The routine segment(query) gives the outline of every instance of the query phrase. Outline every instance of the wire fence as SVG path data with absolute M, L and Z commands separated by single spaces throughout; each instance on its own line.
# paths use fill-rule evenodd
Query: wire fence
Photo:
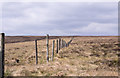
M 66 47 L 70 47 L 69 46 L 71 43 L 73 39 L 73 37 L 69 40 L 71 41 L 66 42 L 64 39 L 60 38 L 56 40 L 53 40 L 52 43 L 52 47 L 51 45 L 52 49 L 51 59 L 53 62 L 54 59 L 54 55 L 56 51 L 56 55 L 57 54 L 58 54 L 60 50 L 61 50 Z M 49 47 L 50 49 L 49 40 L 49 35 L 47 33 L 46 40 L 46 59 L 48 63 L 50 60 L 50 54 L 49 51 L 50 53 Z M 36 64 L 38 64 L 38 58 L 37 45 L 37 40 L 35 40 L 36 45 L 35 43 L 36 49 Z M 56 50 L 55 50 L 55 46 L 56 44 Z M 56 42 L 57 43 L 55 43 L 55 42 Z
M 73 39 L 73 36 L 68 42 L 63 39 L 64 38 L 58 38 L 57 36 L 57 39 L 50 39 L 48 34 L 47 33 L 46 40 L 42 40 L 36 39 L 34 41 L 26 42 L 23 41 L 24 44 L 20 43 L 13 43 L 13 42 L 10 44 L 5 45 L 5 35 L 4 33 L 0 33 L 0 71 L 1 69 L 0 73 L 0 77 L 3 77 L 4 75 L 4 63 L 9 66 L 20 65 L 21 65 L 26 62 L 30 62 L 28 64 L 35 62 L 36 65 L 43 63 L 41 62 L 46 62 L 47 60 L 47 62 L 54 61 L 54 59 L 56 55 L 57 54 L 64 48 L 69 47 L 69 46 L 71 43 Z M 11 61 L 13 60 L 16 62 Z M 22 46 L 22 47 L 20 46 L 21 44 Z M 6 52 L 5 54 L 3 53 Z M 4 59 L 5 56 L 5 61 Z M 30 60 L 35 60 L 33 61 Z M 30 44 L 30 48 L 29 46 Z M 44 58 L 44 61 L 43 60 Z
M 18 62 L 22 62 L 22 64 L 26 63 L 27 64 L 31 64 L 35 63 L 36 65 L 39 64 L 40 64 L 47 61 L 48 63 L 51 59 L 53 62 L 55 55 L 56 57 L 56 53 L 57 55 L 60 51 L 61 50 L 66 47 L 70 47 L 69 46 L 73 39 L 73 37 L 69 40 L 66 41 L 65 37 L 61 37 L 55 36 L 56 37 L 52 36 L 49 36 L 47 33 L 46 38 L 44 35 L 44 39 L 40 39 L 40 37 L 24 36 L 16 37 L 15 35 L 16 40 L 15 41 L 14 37 L 9 40 L 10 42 L 11 40 L 13 41 L 9 44 L 6 39 L 6 49 L 5 47 L 6 52 L 6 56 L 5 58 L 12 61 L 15 60 L 16 63 L 17 61 L 16 65 L 21 64 Z M 6 64 L 14 65 L 13 64 L 12 62 L 5 61 Z M 29 38 L 35 39 L 31 41 L 31 39 Z M 27 41 L 26 40 L 27 37 L 27 40 L 30 40 L 30 41 Z M 19 42 L 15 42 L 18 40 L 19 40 Z M 20 42 L 21 39 L 23 42 Z M 24 42 L 25 39 L 26 42 Z M 22 39 L 23 37 L 23 40 Z

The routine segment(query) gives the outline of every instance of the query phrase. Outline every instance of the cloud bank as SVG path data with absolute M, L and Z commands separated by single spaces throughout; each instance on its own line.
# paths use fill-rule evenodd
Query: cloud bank
M 87 35 L 117 35 L 118 33 L 118 27 L 117 23 L 118 19 L 118 13 L 117 9 L 118 7 L 117 3 L 111 2 L 105 2 L 101 3 L 93 2 L 95 3 L 90 2 L 86 3 L 82 2 L 72 2 L 74 3 L 68 2 L 7 2 L 9 3 L 4 3 L 2 6 L 2 25 L 4 28 L 3 32 L 4 31 L 7 35 L 44 35 L 48 34 L 53 35 L 78 35 L 82 36 Z

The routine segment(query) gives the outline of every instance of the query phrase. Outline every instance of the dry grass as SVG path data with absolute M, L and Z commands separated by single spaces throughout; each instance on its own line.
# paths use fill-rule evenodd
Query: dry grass
M 5 45 L 6 48 L 5 53 L 5 75 L 20 76 L 62 76 L 118 76 L 118 72 L 117 68 L 118 58 L 117 54 L 118 46 L 117 48 L 118 43 L 117 41 L 117 37 L 75 37 L 70 46 L 61 49 L 57 55 L 55 51 L 55 54 L 54 61 L 51 61 L 47 63 L 46 58 L 46 40 L 39 40 L 38 43 L 38 65 L 35 65 L 35 43 L 34 41 L 26 42 L 14 43 L 10 43 Z M 51 59 L 52 47 L 52 40 L 54 39 L 51 39 L 50 42 L 50 49 L 49 47 L 50 53 L 50 57 Z M 71 39 L 69 38 L 65 38 L 63 39 L 67 42 Z M 18 63 L 15 61 L 19 60 L 19 62 Z M 55 49 L 56 51 L 56 48 Z

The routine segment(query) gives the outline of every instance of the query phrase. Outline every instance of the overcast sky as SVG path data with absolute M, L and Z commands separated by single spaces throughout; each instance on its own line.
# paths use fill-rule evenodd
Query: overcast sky
M 2 31 L 6 33 L 6 35 L 44 35 L 48 34 L 53 35 L 70 35 L 89 36 L 93 35 L 97 36 L 106 35 L 104 36 L 113 35 L 118 35 L 118 3 L 116 2 L 5 2 L 2 6 L 2 27 L 3 27 Z

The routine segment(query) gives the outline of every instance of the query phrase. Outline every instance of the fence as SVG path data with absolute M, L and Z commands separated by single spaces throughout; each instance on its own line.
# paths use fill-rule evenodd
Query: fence
M 73 38 L 68 42 L 67 42 L 64 40 L 60 38 L 59 39 L 53 40 L 52 43 L 52 55 L 51 59 L 53 62 L 55 55 L 54 57 L 55 53 L 58 54 L 61 49 L 69 46 L 73 39 Z M 0 70 L 0 76 L 1 78 L 4 77 L 4 52 L 5 46 L 4 48 L 5 44 L 5 34 L 4 33 L 0 33 L 0 68 L 1 72 Z M 46 40 L 46 59 L 48 63 L 50 61 L 49 52 L 49 46 L 50 48 L 49 41 L 49 36 L 47 33 Z M 35 51 L 36 65 L 38 64 L 38 40 L 35 40 Z M 56 47 L 56 51 L 55 49 Z
M 56 40 L 56 53 L 60 53 L 59 52 L 61 49 L 69 46 L 73 39 L 73 36 L 69 42 L 67 42 L 64 40 L 60 38 Z M 50 61 L 49 52 L 49 35 L 47 33 L 46 40 L 46 59 L 48 63 Z M 52 43 L 52 55 L 51 60 L 53 61 L 54 60 L 55 48 L 55 40 L 53 40 Z M 38 64 L 38 58 L 37 45 L 37 40 L 35 40 L 36 54 L 36 64 Z

